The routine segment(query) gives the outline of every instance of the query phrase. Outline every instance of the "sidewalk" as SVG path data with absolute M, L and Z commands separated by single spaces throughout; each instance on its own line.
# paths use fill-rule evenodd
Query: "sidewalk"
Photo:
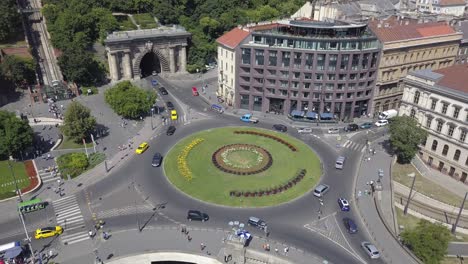
M 414 159 L 413 157 L 412 163 L 414 166 L 420 173 L 423 177 L 434 182 L 435 183 L 448 189 L 455 194 L 463 198 L 466 192 L 468 192 L 468 179 L 464 185 L 462 182 L 456 180 L 448 175 L 444 174 L 437 170 L 433 169 L 429 167 L 421 160 L 419 156 L 416 155 Z
M 139 232 L 135 229 L 110 232 L 111 237 L 107 240 L 103 240 L 99 235 L 86 244 L 82 244 L 83 250 L 77 250 L 75 245 L 74 247 L 63 246 L 54 261 L 69 264 L 93 263 L 97 256 L 106 263 L 131 263 L 120 261 L 136 255 L 136 252 L 143 254 L 158 252 L 181 252 L 203 256 L 218 259 L 221 263 L 224 258 L 225 239 L 227 234 L 226 230 L 207 228 L 192 228 L 188 227 L 189 234 L 191 241 L 188 240 L 188 236 L 182 233 L 179 227 L 173 226 L 153 226 L 145 228 L 144 232 Z M 254 235 L 248 246 L 246 254 L 249 260 L 245 263 L 266 263 L 266 259 L 285 260 L 291 263 L 302 264 L 310 264 L 331 263 L 326 261 L 321 257 L 306 253 L 302 250 L 270 240 L 268 242 Z M 266 243 L 270 243 L 270 252 L 266 251 L 261 247 Z M 206 246 L 202 251 L 200 246 L 202 242 Z M 283 252 L 285 247 L 289 249 L 287 253 Z M 279 252 L 274 252 L 276 248 Z M 140 262 L 131 262 L 138 264 Z M 89 254 L 88 252 L 96 252 Z
M 373 239 L 375 244 L 380 251 L 383 259 L 388 263 L 403 263 L 407 264 L 414 263 L 419 263 L 419 260 L 413 256 L 411 252 L 400 244 L 395 235 L 396 225 L 394 218 L 392 190 L 390 174 L 390 165 L 392 161 L 392 157 L 386 153 L 383 147 L 383 141 L 387 138 L 380 138 L 376 142 L 372 142 L 371 148 L 376 150 L 376 155 L 364 154 L 364 157 L 370 158 L 370 160 L 362 159 L 355 188 L 355 198 L 358 211 L 362 218 L 370 235 Z M 372 195 L 365 195 L 366 191 L 371 192 L 370 181 L 377 182 L 378 176 L 378 169 L 383 169 L 384 175 L 381 179 L 382 191 L 377 191 Z

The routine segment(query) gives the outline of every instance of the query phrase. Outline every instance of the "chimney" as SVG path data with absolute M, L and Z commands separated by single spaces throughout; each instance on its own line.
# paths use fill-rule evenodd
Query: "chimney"
M 389 23 L 385 23 L 384 26 L 386 28 L 390 27 L 389 26 Z
M 381 28 L 382 26 L 383 25 L 379 23 L 378 25 L 377 23 L 377 28 Z
M 409 25 L 409 20 L 406 20 L 405 23 L 405 25 Z

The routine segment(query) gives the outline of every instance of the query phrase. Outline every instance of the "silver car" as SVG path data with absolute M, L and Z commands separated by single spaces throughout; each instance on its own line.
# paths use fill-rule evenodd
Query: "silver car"
M 328 131 L 329 134 L 334 134 L 339 133 L 339 128 L 329 128 Z
M 380 258 L 380 254 L 376 247 L 371 243 L 366 241 L 365 241 L 361 243 L 361 246 L 369 257 L 372 259 L 376 259 Z
M 312 128 L 304 127 L 306 128 L 300 128 L 298 129 L 298 133 L 312 133 Z
M 321 184 L 319 185 L 315 188 L 313 192 L 314 196 L 319 197 L 319 198 L 323 196 L 327 191 L 328 193 L 328 191 L 330 187 L 327 185 L 325 184 Z

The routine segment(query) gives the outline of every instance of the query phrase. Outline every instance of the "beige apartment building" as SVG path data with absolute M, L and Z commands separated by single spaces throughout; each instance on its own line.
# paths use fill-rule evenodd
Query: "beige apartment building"
M 382 50 L 374 96 L 373 110 L 374 114 L 390 109 L 398 109 L 403 92 L 401 81 L 409 72 L 419 70 L 428 69 L 435 70 L 453 65 L 459 49 L 460 42 L 462 38 L 462 33 L 456 31 L 444 22 L 433 22 L 423 23 L 413 20 L 393 16 L 385 20 L 374 19 L 369 21 L 369 26 L 376 35 L 383 45 Z
M 236 50 L 240 50 L 239 46 L 242 41 L 250 35 L 248 28 L 235 28 L 217 39 L 218 47 L 218 88 L 216 93 L 218 97 L 222 99 L 227 105 L 232 106 L 235 102 L 236 72 L 236 54 Z
M 415 118 L 418 122 L 428 133 L 427 140 L 420 147 L 420 157 L 430 166 L 468 185 L 467 175 L 468 173 L 468 142 L 467 138 L 468 128 L 468 78 L 468 65 L 456 65 L 450 67 L 433 71 L 428 69 L 411 72 L 403 81 L 404 93 L 399 111 L 399 115 L 406 115 Z

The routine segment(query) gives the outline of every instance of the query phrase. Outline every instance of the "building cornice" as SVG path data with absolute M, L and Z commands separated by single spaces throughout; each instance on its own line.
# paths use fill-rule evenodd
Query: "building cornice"
M 435 93 L 441 96 L 450 98 L 463 103 L 467 103 L 468 105 L 468 94 L 446 87 L 441 86 L 437 85 L 429 85 L 416 80 L 409 79 L 408 76 L 402 80 L 406 83 L 404 84 L 408 83 L 412 85 L 416 88 L 430 91 L 431 93 Z M 415 76 L 414 77 L 420 78 L 422 77 Z
M 413 103 L 402 100 L 401 103 L 403 105 L 410 106 L 415 108 L 419 111 L 427 112 L 431 114 L 435 119 L 440 118 L 444 120 L 450 120 L 450 121 L 455 123 L 462 127 L 464 122 L 462 120 L 456 119 L 452 117 L 445 115 L 440 114 L 440 113 L 435 111 L 428 108 L 424 108 L 420 106 Z

